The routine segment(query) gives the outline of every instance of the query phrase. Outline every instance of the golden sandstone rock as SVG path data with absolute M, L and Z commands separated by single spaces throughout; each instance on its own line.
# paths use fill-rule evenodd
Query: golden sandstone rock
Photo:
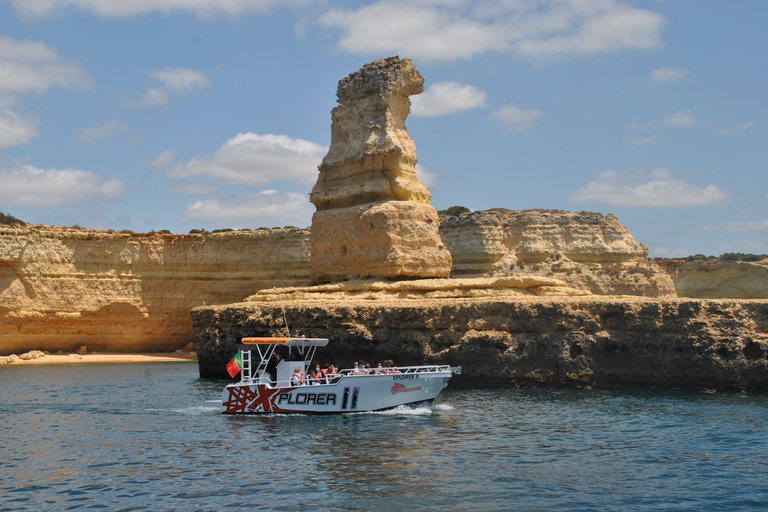
M 585 294 L 606 295 L 626 295 L 655 297 L 676 295 L 674 284 L 669 275 L 649 260 L 647 246 L 637 242 L 615 216 L 589 212 L 578 213 L 548 210 L 514 211 L 498 209 L 489 211 L 441 217 L 440 235 L 453 257 L 452 277 L 524 275 L 531 276 L 549 276 L 563 281 L 570 287 L 581 291 Z
M 437 211 L 429 205 L 431 194 L 418 180 L 415 170 L 417 161 L 415 145 L 403 123 L 410 110 L 409 95 L 422 93 L 424 80 L 409 60 L 392 57 L 367 64 L 360 70 L 340 81 L 337 89 L 338 105 L 332 112 L 332 138 L 329 150 L 319 167 L 320 174 L 309 198 L 317 209 L 312 222 L 312 281 L 319 283 L 364 278 L 426 278 L 449 277 L 451 268 L 451 256 L 440 239 Z
M 72 351 L 84 344 L 91 350 L 127 352 L 176 350 L 194 339 L 188 310 L 204 304 L 222 304 L 244 300 L 267 301 L 309 298 L 317 301 L 350 298 L 382 299 L 483 298 L 606 295 L 665 296 L 673 293 L 670 277 L 645 261 L 645 250 L 614 218 L 561 212 L 477 212 L 456 217 L 442 217 L 440 234 L 453 255 L 453 279 L 383 280 L 350 281 L 310 287 L 310 229 L 282 229 L 187 235 L 120 233 L 35 225 L 20 227 L 0 226 L 0 356 L 35 349 Z
M 204 303 L 219 304 L 238 301 L 262 288 L 304 285 L 309 282 L 309 232 L 305 229 L 282 229 L 185 235 L 121 233 L 37 225 L 20 227 L 0 226 L 0 356 L 34 349 L 71 351 L 87 344 L 88 350 L 121 352 L 172 351 L 194 340 L 189 310 Z
M 672 265 L 672 274 L 677 292 L 680 297 L 703 298 L 741 298 L 748 299 L 757 298 L 768 299 L 768 259 L 758 263 L 746 262 L 735 262 L 715 260 L 704 260 L 700 261 L 682 262 Z

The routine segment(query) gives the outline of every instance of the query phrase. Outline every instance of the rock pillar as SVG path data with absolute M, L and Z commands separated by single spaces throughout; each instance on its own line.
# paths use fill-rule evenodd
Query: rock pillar
M 422 278 L 449 277 L 452 263 L 450 254 L 440 240 L 438 212 L 429 204 L 431 196 L 429 190 L 418 181 L 415 169 L 417 161 L 415 145 L 403 123 L 410 111 L 409 95 L 423 93 L 423 78 L 409 59 L 392 57 L 371 62 L 339 82 L 337 91 L 338 105 L 332 112 L 332 136 L 329 150 L 319 167 L 320 174 L 309 198 L 317 209 L 312 221 L 312 281 L 317 283 L 362 278 Z

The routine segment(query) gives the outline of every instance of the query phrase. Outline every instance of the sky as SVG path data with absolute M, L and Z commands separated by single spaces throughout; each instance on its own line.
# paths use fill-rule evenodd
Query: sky
M 412 111 L 405 124 L 418 150 L 420 180 L 432 191 L 432 205 L 439 210 L 458 205 L 481 211 L 492 208 L 588 211 L 614 214 L 656 258 L 731 252 L 768 253 L 768 30 L 768 2 L 761 0 L 529 0 L 372 0 L 0 0 L 0 211 L 32 223 L 104 229 L 146 231 L 294 226 L 309 227 L 314 207 L 307 199 L 330 141 L 331 115 L 338 81 L 375 59 L 396 55 L 410 59 L 425 78 L 425 93 L 411 97 Z

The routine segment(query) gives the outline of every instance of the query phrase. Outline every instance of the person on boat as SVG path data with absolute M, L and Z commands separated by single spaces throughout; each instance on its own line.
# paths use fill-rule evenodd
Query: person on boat
M 304 381 L 304 376 L 301 371 L 301 367 L 296 366 L 293 373 L 291 376 L 290 381 L 291 386 L 297 386 L 304 385 L 305 379 Z
M 317 365 L 315 369 L 319 376 L 320 383 L 324 384 L 328 384 L 329 383 L 328 372 L 328 368 L 321 369 L 319 364 Z
M 361 375 L 366 374 L 366 372 L 364 368 L 364 363 L 360 365 L 356 361 L 355 363 L 354 370 L 354 374 L 357 375 Z
M 324 369 L 323 372 L 326 379 L 326 383 L 331 384 L 332 380 L 340 376 L 338 372 L 338 368 L 337 368 L 333 365 L 329 365 L 328 368 Z
M 269 375 L 272 382 L 276 384 L 277 378 L 277 367 L 282 359 L 282 355 L 276 350 L 275 350 L 267 363 L 266 370 Z
M 398 369 L 394 367 L 394 365 L 393 360 L 389 359 L 384 361 L 384 373 L 391 374 L 396 373 L 400 373 Z
M 322 384 L 321 380 L 322 376 L 319 370 L 319 368 L 314 369 L 316 370 L 310 370 L 309 374 L 308 383 L 308 384 L 313 385 L 318 385 Z

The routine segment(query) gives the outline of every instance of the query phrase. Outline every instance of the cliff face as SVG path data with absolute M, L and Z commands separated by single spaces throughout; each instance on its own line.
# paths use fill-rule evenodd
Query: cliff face
M 0 355 L 31 350 L 72 350 L 84 344 L 95 350 L 134 351 L 174 350 L 193 339 L 188 310 L 203 303 L 222 304 L 241 300 L 263 289 L 307 286 L 310 281 L 310 232 L 305 229 L 248 231 L 198 235 L 127 234 L 33 225 L 24 227 L 0 227 Z M 644 262 L 645 248 L 636 242 L 612 217 L 591 218 L 567 213 L 478 212 L 457 217 L 443 217 L 441 235 L 454 255 L 453 277 L 493 278 L 488 282 L 454 280 L 421 293 L 417 284 L 409 288 L 390 284 L 389 295 L 434 297 L 530 294 L 543 295 L 614 294 L 658 296 L 671 293 L 671 277 Z M 339 291 L 347 295 L 361 292 L 353 287 Z M 386 295 L 368 289 L 366 296 Z
M 309 231 L 305 229 L 238 232 L 197 235 L 128 234 L 34 225 L 22 227 L 0 226 L 0 355 L 35 349 L 69 351 L 86 344 L 91 349 L 123 352 L 175 350 L 193 339 L 188 310 L 203 303 L 218 304 L 238 301 L 262 288 L 307 284 L 309 277 Z
M 764 262 L 755 263 L 714 260 L 691 261 L 677 260 L 662 260 L 654 262 L 672 276 L 677 294 L 681 297 L 698 298 L 768 298 L 768 264 Z
M 292 334 L 331 338 L 331 344 L 318 355 L 318 361 L 348 368 L 357 359 L 374 364 L 389 357 L 399 364 L 439 363 L 463 366 L 463 374 L 454 378 L 451 385 L 493 387 L 569 387 L 602 388 L 640 387 L 687 388 L 714 390 L 768 391 L 768 301 L 725 301 L 592 297 L 588 298 L 401 301 L 330 301 L 326 303 L 295 301 L 284 306 Z M 281 307 L 268 304 L 245 303 L 237 305 L 194 308 L 192 312 L 201 376 L 224 376 L 226 363 L 235 353 L 243 336 L 285 334 Z
M 674 285 L 669 275 L 647 259 L 648 247 L 635 241 L 627 229 L 612 215 L 537 210 L 525 211 L 496 210 L 441 217 L 440 235 L 453 257 L 452 277 L 485 276 L 501 276 L 519 273 L 553 277 L 565 281 L 568 286 L 597 295 L 676 296 Z

